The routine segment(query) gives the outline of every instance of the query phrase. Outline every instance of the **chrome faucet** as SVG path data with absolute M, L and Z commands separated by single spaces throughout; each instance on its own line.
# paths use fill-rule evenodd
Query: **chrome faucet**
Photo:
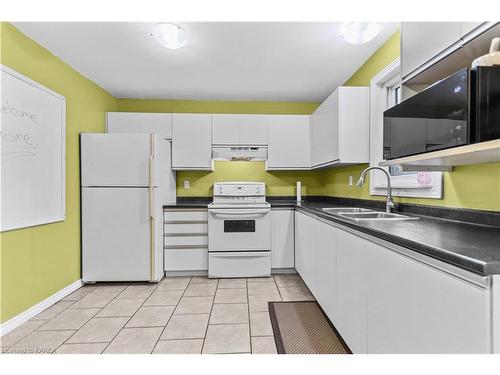
M 367 172 L 371 170 L 379 170 L 385 173 L 385 174 L 387 178 L 387 189 L 386 208 L 386 212 L 389 213 L 396 207 L 396 203 L 394 201 L 392 197 L 392 191 L 390 177 L 389 173 L 384 169 L 380 167 L 374 166 L 365 169 L 360 176 L 360 177 L 357 183 L 357 186 L 361 187 L 363 185 Z

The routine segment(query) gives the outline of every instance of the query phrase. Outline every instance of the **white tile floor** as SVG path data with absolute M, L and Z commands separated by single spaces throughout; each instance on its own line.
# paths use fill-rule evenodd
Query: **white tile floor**
M 276 350 L 268 309 L 268 301 L 314 300 L 314 298 L 297 274 L 285 274 L 268 278 L 236 279 L 210 279 L 202 277 L 185 277 L 167 278 L 158 284 L 135 283 L 103 284 L 84 286 L 0 339 L 3 353 L 65 353 L 69 354 L 112 353 L 152 353 L 175 354 L 233 353 L 274 354 Z

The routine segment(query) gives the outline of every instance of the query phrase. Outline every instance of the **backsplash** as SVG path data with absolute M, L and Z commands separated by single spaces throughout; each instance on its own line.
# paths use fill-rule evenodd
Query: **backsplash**
M 454 172 L 444 172 L 443 177 L 443 199 L 415 198 L 395 197 L 396 202 L 449 207 L 463 208 L 493 211 L 500 211 L 500 162 L 468 166 L 455 167 Z M 324 195 L 329 196 L 368 199 L 386 199 L 382 197 L 375 197 L 369 195 L 369 178 L 361 189 L 355 185 L 349 186 L 348 179 L 351 174 L 355 182 L 367 164 L 355 166 L 325 170 L 321 180 L 324 186 Z
M 214 182 L 235 181 L 262 181 L 266 183 L 267 195 L 274 196 L 295 196 L 295 187 L 296 181 L 302 181 L 302 195 L 323 195 L 322 171 L 279 171 L 265 172 L 265 162 L 227 161 L 217 161 L 215 164 L 215 171 L 211 172 L 207 171 L 177 171 L 177 195 L 182 197 L 195 196 L 211 196 Z M 190 181 L 190 189 L 184 189 L 184 180 Z

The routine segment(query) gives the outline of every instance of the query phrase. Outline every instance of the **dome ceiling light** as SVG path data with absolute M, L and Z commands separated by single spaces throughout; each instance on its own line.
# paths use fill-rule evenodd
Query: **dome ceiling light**
M 184 47 L 188 44 L 188 40 L 186 31 L 178 25 L 170 23 L 159 23 L 154 26 L 152 33 L 150 34 L 155 40 L 157 42 L 164 47 L 170 49 L 179 49 Z
M 380 25 L 378 23 L 358 22 L 347 22 L 342 25 L 340 29 L 340 34 L 348 43 L 358 45 L 367 43 L 376 37 L 379 33 L 381 29 Z

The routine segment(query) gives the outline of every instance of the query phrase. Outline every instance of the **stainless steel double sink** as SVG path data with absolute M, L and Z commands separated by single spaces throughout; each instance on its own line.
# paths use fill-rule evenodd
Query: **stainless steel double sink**
M 394 213 L 381 212 L 369 209 L 356 207 L 336 207 L 334 208 L 323 208 L 322 210 L 326 213 L 338 216 L 355 221 L 364 221 L 373 220 L 377 221 L 410 220 L 415 220 L 419 218 L 417 217 L 410 216 Z

